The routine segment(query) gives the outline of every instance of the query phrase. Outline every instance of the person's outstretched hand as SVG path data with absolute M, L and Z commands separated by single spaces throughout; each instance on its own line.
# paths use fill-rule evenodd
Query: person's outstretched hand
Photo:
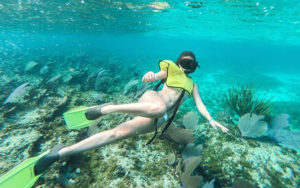
M 211 123 L 209 124 L 215 129 L 217 129 L 218 126 L 223 132 L 227 133 L 229 131 L 228 128 L 227 128 L 218 122 L 214 120 L 213 120 L 209 122 Z
M 154 72 L 150 71 L 148 72 L 143 76 L 142 81 L 146 83 L 147 82 L 149 82 L 156 81 L 156 77 Z

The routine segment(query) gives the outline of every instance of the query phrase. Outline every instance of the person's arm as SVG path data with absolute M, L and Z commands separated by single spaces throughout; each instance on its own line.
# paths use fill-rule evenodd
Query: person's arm
M 155 73 L 151 71 L 148 72 L 143 76 L 142 81 L 146 83 L 149 82 L 154 82 L 159 80 L 166 79 L 167 77 L 167 72 L 166 70 L 162 70 L 157 73 Z
M 216 129 L 216 127 L 222 128 L 220 129 L 224 132 L 227 132 L 228 130 L 227 128 L 216 121 L 212 118 L 207 109 L 202 101 L 202 100 L 199 93 L 198 87 L 195 83 L 194 86 L 192 93 L 195 103 L 198 110 L 201 114 L 204 117 L 208 120 L 211 126 L 215 129 Z

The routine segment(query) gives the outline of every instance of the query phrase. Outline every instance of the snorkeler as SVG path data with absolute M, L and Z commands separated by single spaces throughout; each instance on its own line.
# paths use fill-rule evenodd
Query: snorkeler
M 51 164 L 60 159 L 89 150 L 99 147 L 104 146 L 123 139 L 155 131 L 155 136 L 146 144 L 150 144 L 154 139 L 156 135 L 158 127 L 160 127 L 165 123 L 162 133 L 168 128 L 175 116 L 177 109 L 186 97 L 193 96 L 197 108 L 201 115 L 208 120 L 210 125 L 215 129 L 220 128 L 224 133 L 228 132 L 227 128 L 212 118 L 202 101 L 197 86 L 188 75 L 194 72 L 199 65 L 193 52 L 187 51 L 181 53 L 181 54 L 175 63 L 169 60 L 163 60 L 159 62 L 160 71 L 158 73 L 148 72 L 143 76 L 142 81 L 146 83 L 159 81 L 164 84 L 160 91 L 156 91 L 148 90 L 143 94 L 137 103 L 123 104 L 119 104 L 107 103 L 102 105 L 90 107 L 85 113 L 85 117 L 89 120 L 94 120 L 104 115 L 117 112 L 121 112 L 136 115 L 136 117 L 119 125 L 112 129 L 103 131 L 89 137 L 73 145 L 65 147 L 59 145 L 53 148 L 49 153 L 45 154 L 38 159 L 33 169 L 35 176 L 40 176 Z M 158 84 L 154 90 L 158 90 L 160 84 Z
M 215 129 L 218 127 L 224 132 L 228 132 L 228 129 L 213 119 L 207 110 L 200 97 L 197 86 L 188 75 L 189 74 L 194 72 L 198 66 L 195 56 L 192 52 L 187 51 L 181 53 L 175 64 L 167 59 L 159 62 L 160 70 L 158 73 L 148 72 L 143 76 L 142 81 L 146 83 L 149 82 L 155 82 L 161 80 L 166 80 L 166 81 L 161 91 L 148 91 L 143 94 L 137 103 L 123 104 L 111 104 L 96 106 L 87 111 L 86 114 L 87 119 L 96 119 L 103 115 L 111 113 L 120 112 L 136 115 L 138 116 L 133 119 L 119 125 L 112 129 L 100 132 L 73 145 L 61 148 L 54 148 L 54 154 L 45 155 L 35 166 L 35 172 L 39 174 L 45 170 L 55 161 L 61 158 L 76 154 L 112 143 L 130 137 L 151 132 L 162 125 L 167 120 L 169 115 L 174 108 L 174 105 L 180 96 L 182 91 L 186 92 L 185 97 L 188 95 L 192 95 L 198 110 L 209 122 L 211 126 Z

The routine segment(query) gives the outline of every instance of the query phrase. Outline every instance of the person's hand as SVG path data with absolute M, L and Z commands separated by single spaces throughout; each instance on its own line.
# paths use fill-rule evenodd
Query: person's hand
M 142 81 L 146 83 L 147 82 L 151 82 L 156 80 L 156 77 L 154 72 L 150 71 L 148 72 L 143 76 Z
M 212 120 L 209 122 L 211 126 L 215 129 L 217 129 L 218 126 L 223 132 L 227 133 L 229 131 L 228 128 L 227 128 L 218 122 L 214 120 Z

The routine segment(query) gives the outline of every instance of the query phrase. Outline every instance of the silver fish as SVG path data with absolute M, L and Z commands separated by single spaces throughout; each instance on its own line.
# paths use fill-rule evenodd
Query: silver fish
M 40 74 L 43 75 L 49 72 L 49 67 L 47 65 L 43 66 L 40 70 Z
M 15 102 L 18 100 L 16 99 L 24 95 L 26 91 L 28 91 L 30 89 L 29 82 L 28 82 L 26 83 L 25 83 L 19 86 L 15 89 L 14 90 L 7 98 L 4 102 L 3 104 Z

